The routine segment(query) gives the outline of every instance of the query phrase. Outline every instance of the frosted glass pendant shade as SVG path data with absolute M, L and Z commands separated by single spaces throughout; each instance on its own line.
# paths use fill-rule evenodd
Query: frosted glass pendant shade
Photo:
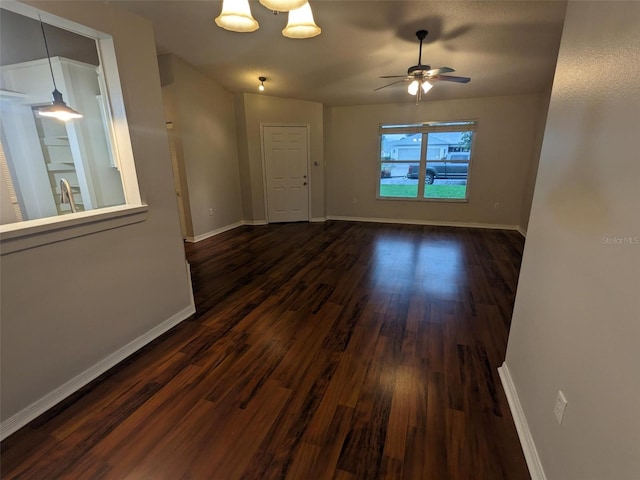
M 269 9 L 273 11 L 284 12 L 288 12 L 292 10 L 296 9 L 307 3 L 307 0 L 259 0 L 262 5 Z
M 426 94 L 433 86 L 432 84 L 425 80 L 422 83 L 421 87 L 424 93 Z
M 256 30 L 260 27 L 258 23 L 252 16 L 248 0 L 223 0 L 222 13 L 215 19 L 215 23 L 220 27 L 227 30 L 235 32 L 251 32 Z
M 321 33 L 321 28 L 315 24 L 312 11 L 308 1 L 301 8 L 289 11 L 288 23 L 282 33 L 285 37 L 300 39 L 315 37 Z
M 408 93 L 411 95 L 416 95 L 420 87 L 420 83 L 416 80 L 413 80 L 408 87 Z

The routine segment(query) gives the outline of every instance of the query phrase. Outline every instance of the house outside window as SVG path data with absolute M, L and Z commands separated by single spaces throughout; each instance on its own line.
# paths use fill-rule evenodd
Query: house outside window
M 376 196 L 381 199 L 397 198 L 406 199 L 448 201 L 466 201 L 468 197 L 469 174 L 471 165 L 474 138 L 477 125 L 476 121 L 461 121 L 457 122 L 427 123 L 414 125 L 381 125 L 379 132 L 380 138 L 380 175 Z

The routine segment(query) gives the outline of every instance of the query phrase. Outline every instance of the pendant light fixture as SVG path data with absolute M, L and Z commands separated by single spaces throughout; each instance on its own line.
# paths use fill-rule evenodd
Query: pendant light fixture
M 261 92 L 265 90 L 264 82 L 268 79 L 265 78 L 267 77 L 261 76 L 259 78 L 260 83 L 261 82 L 258 88 Z
M 220 27 L 226 30 L 236 32 L 253 32 L 259 28 L 259 24 L 252 16 L 248 0 L 223 0 L 222 13 L 215 19 L 215 23 Z
M 287 26 L 283 29 L 282 33 L 285 37 L 298 39 L 311 38 L 321 34 L 321 28 L 315 23 L 312 11 L 308 1 L 300 7 L 289 12 L 288 21 Z
M 54 89 L 52 93 L 53 101 L 51 105 L 43 106 L 37 109 L 39 115 L 43 117 L 49 117 L 58 119 L 66 122 L 69 120 L 83 117 L 83 115 L 67 106 L 63 99 L 62 93 L 57 88 L 54 75 L 43 23 L 40 17 L 39 18 L 49 65 Z
M 259 0 L 260 3 L 267 8 L 275 12 L 288 12 L 295 9 L 299 8 L 305 4 L 308 0 Z
M 261 4 L 276 14 L 283 12 L 288 12 L 288 23 L 282 32 L 285 37 L 298 39 L 311 38 L 321 34 L 321 29 L 315 22 L 308 0 L 259 0 Z M 223 0 L 222 11 L 215 21 L 218 26 L 229 31 L 238 32 L 253 32 L 259 28 L 259 24 L 252 16 L 248 0 Z

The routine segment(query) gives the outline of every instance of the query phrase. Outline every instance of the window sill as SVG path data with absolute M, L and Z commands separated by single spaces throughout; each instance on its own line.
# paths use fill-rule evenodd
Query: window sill
M 145 221 L 147 217 L 148 205 L 122 205 L 55 217 L 38 219 L 0 226 L 0 256 L 20 251 L 95 233 Z
M 469 202 L 468 198 L 426 198 L 404 197 L 385 197 L 377 196 L 375 199 L 385 201 L 400 201 L 423 202 L 427 202 L 450 203 L 467 203 Z

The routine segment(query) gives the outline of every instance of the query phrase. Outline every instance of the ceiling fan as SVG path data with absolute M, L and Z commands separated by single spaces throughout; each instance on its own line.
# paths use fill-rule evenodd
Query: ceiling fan
M 424 30 L 418 30 L 416 35 L 420 42 L 418 64 L 408 68 L 406 75 L 400 75 L 382 76 L 379 78 L 399 78 L 401 79 L 375 89 L 377 91 L 390 86 L 409 81 L 408 93 L 412 95 L 416 95 L 416 104 L 420 101 L 422 94 L 426 94 L 433 86 L 430 82 L 435 80 L 440 81 L 447 81 L 461 83 L 468 83 L 471 79 L 467 77 L 444 75 L 441 74 L 454 72 L 455 70 L 449 67 L 442 67 L 432 69 L 430 65 L 423 65 L 421 61 L 423 40 L 427 37 L 428 31 Z

